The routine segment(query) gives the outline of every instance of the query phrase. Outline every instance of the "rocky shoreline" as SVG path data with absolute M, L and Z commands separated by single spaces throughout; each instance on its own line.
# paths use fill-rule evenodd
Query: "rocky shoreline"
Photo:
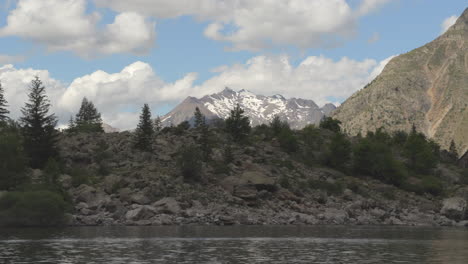
M 86 185 L 82 185 L 70 191 L 75 200 L 75 213 L 69 216 L 70 220 L 68 224 L 72 226 L 107 226 L 196 225 L 391 225 L 414 226 L 468 226 L 468 220 L 462 220 L 466 209 L 466 202 L 462 197 L 445 199 L 441 205 L 435 205 L 422 199 L 419 207 L 410 206 L 402 207 L 401 203 L 396 201 L 379 201 L 364 198 L 354 194 L 350 190 L 346 190 L 342 197 L 316 197 L 319 201 L 304 200 L 284 189 L 279 190 L 274 194 L 264 191 L 260 191 L 256 200 L 246 200 L 233 196 L 227 195 L 226 200 L 220 203 L 212 202 L 204 204 L 197 200 L 179 202 L 176 198 L 168 197 L 152 202 L 141 193 L 125 194 L 126 189 L 118 195 L 114 194 L 109 195 L 102 191 Z

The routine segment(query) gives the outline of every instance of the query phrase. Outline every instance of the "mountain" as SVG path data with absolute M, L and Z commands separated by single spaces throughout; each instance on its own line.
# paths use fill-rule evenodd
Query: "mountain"
M 347 132 L 354 135 L 360 132 L 364 134 L 368 131 L 373 131 L 380 127 L 390 130 L 402 130 L 409 131 L 413 125 L 427 136 L 433 139 L 444 148 L 448 148 L 453 139 L 460 155 L 468 150 L 468 17 L 468 7 L 452 27 L 442 35 L 433 41 L 419 48 L 393 58 L 386 66 L 380 75 L 368 85 L 350 97 L 333 113 L 333 117 L 339 119 Z
M 119 129 L 113 127 L 106 123 L 104 123 L 103 122 L 102 127 L 105 133 L 110 133 L 119 132 Z
M 161 118 L 163 126 L 176 125 L 184 121 L 189 121 L 193 118 L 195 107 L 199 107 L 200 111 L 209 119 L 218 118 L 227 118 L 234 107 L 238 104 L 245 110 L 245 114 L 249 117 L 253 126 L 268 123 L 272 120 L 275 115 L 279 115 L 283 120 L 287 120 L 292 128 L 300 129 L 309 124 L 318 124 L 324 115 L 329 115 L 336 107 L 332 104 L 327 104 L 321 108 L 315 104 L 312 100 L 293 98 L 287 99 L 280 95 L 267 96 L 257 95 L 245 90 L 241 90 L 237 92 L 226 87 L 223 91 L 215 94 L 205 96 L 200 99 L 192 97 L 188 97 L 170 112 Z

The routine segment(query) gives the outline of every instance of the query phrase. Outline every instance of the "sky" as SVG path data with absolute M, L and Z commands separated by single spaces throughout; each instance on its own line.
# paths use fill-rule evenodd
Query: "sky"
M 148 102 L 154 115 L 163 115 L 188 96 L 201 96 L 218 92 L 227 87 L 237 90 L 246 89 L 257 94 L 268 95 L 280 94 L 286 97 L 297 97 L 314 100 L 319 106 L 329 102 L 339 104 L 378 75 L 391 58 L 432 41 L 452 25 L 467 6 L 467 0 L 216 0 L 0 0 L 0 78 L 13 119 L 21 115 L 20 110 L 26 100 L 30 82 L 34 76 L 39 76 L 44 83 L 54 112 L 60 119 L 59 124 L 64 125 L 78 110 L 83 96 L 93 101 L 102 115 L 104 122 L 123 130 L 135 128 L 142 105 Z

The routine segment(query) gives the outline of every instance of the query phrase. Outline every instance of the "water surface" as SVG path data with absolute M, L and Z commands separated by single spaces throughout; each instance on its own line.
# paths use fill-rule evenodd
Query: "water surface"
M 56 229 L 0 229 L 0 263 L 455 263 L 468 264 L 468 229 L 458 228 L 377 227 L 355 226 L 235 226 L 227 227 L 183 226 L 181 227 L 84 227 Z

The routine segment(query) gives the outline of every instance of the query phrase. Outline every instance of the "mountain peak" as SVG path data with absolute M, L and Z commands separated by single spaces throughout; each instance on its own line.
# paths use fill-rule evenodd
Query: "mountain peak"
M 192 97 L 188 97 L 182 103 L 177 106 L 169 113 L 162 118 L 163 126 L 176 125 L 181 122 L 192 120 L 195 107 L 199 107 L 202 112 L 208 119 L 216 117 L 226 119 L 229 115 L 231 110 L 238 104 L 244 109 L 245 113 L 250 119 L 253 126 L 269 123 L 276 114 L 284 120 L 288 120 L 292 128 L 299 129 L 309 124 L 318 124 L 322 118 L 330 112 L 328 108 L 324 109 L 319 108 L 312 100 L 296 98 L 287 99 L 278 94 L 271 96 L 258 95 L 244 89 L 237 92 L 227 87 L 218 93 L 207 95 L 199 99 Z

